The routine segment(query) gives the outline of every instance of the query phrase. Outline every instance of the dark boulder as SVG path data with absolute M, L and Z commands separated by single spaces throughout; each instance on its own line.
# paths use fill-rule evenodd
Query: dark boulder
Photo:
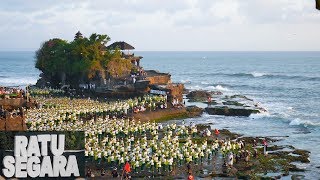
M 222 101 L 223 105 L 228 105 L 239 106 L 243 106 L 245 105 L 236 101 L 225 101 L 227 102 L 223 102 Z
M 188 117 L 197 117 L 201 116 L 204 111 L 204 109 L 196 106 L 187 106 L 186 108 L 188 115 Z
M 216 115 L 233 116 L 245 116 L 247 117 L 251 115 L 251 114 L 255 114 L 260 113 L 260 111 L 256 109 L 252 109 L 238 108 L 232 108 L 225 106 L 216 106 L 212 107 L 209 107 L 205 108 L 205 110 L 208 114 L 212 115 Z
M 213 95 L 209 92 L 201 90 L 195 90 L 197 91 L 192 91 L 185 96 L 189 99 L 190 102 L 198 102 L 207 101 L 207 98 L 212 96 Z

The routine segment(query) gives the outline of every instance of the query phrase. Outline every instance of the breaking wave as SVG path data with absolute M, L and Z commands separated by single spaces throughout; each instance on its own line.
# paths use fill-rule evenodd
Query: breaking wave
M 214 86 L 208 86 L 204 88 L 207 90 L 211 90 L 226 91 L 230 91 L 228 88 L 224 87 L 221 85 L 218 85 Z
M 35 84 L 37 82 L 37 78 L 27 77 L 21 78 L 23 77 L 9 77 L 11 78 L 5 77 L 7 78 L 0 78 L 0 86 L 24 86 L 30 84 Z
M 234 77 L 238 77 L 257 78 L 267 78 L 291 80 L 296 80 L 313 81 L 320 81 L 320 77 L 313 77 L 307 76 L 293 75 L 275 74 L 267 73 L 263 72 L 259 72 L 241 73 L 211 73 L 201 72 L 199 73 L 195 73 L 196 75 L 201 76 L 215 76 Z
M 211 83 L 203 81 L 200 83 L 203 85 L 209 85 Z
M 191 81 L 188 79 L 184 80 L 180 80 L 180 83 L 187 84 L 191 84 Z
M 306 126 L 320 126 L 320 123 L 310 122 L 312 121 L 307 120 L 303 120 L 299 118 L 297 118 L 293 120 L 288 124 L 292 126 L 297 126 L 301 125 Z
M 269 74 L 265 73 L 257 72 L 251 72 L 253 73 L 249 73 L 254 77 L 261 77 Z
M 269 112 L 267 111 L 268 112 L 263 112 L 256 114 L 252 114 L 248 117 L 255 119 L 259 119 L 267 117 L 270 117 L 271 116 Z

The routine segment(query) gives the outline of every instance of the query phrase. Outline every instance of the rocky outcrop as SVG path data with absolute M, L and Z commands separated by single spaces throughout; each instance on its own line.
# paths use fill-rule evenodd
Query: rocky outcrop
M 170 84 L 169 84 L 165 87 L 168 89 L 169 89 L 170 94 L 171 98 L 175 98 L 179 100 L 179 102 L 182 102 L 183 100 L 183 96 L 184 84 L 177 83 L 177 84 L 172 83 Z
M 212 94 L 209 92 L 201 90 L 195 90 L 197 91 L 192 91 L 185 96 L 189 99 L 190 102 L 198 102 L 207 101 L 208 96 L 209 97 L 211 97 Z
M 189 100 L 189 102 L 207 102 L 208 97 L 217 96 L 223 95 L 223 93 L 219 91 L 210 91 L 200 90 L 197 90 L 189 92 L 187 90 L 187 94 L 186 96 Z
M 147 70 L 145 71 L 147 75 L 146 76 L 146 80 L 148 80 L 149 81 L 151 85 L 165 85 L 169 83 L 171 83 L 171 75 L 167 73 L 161 73 L 157 71 L 153 70 Z
M 208 114 L 212 115 L 216 115 L 233 116 L 245 116 L 247 117 L 251 115 L 251 114 L 255 114 L 260 113 L 260 110 L 256 109 L 252 109 L 240 108 L 224 106 L 215 106 L 213 107 L 209 107 L 205 108 L 205 110 Z
M 147 89 L 150 82 L 151 81 L 145 80 L 138 80 L 134 85 L 135 89 L 141 91 L 143 91 Z
M 252 114 L 262 113 L 263 112 L 267 112 L 267 110 L 261 107 L 259 101 L 257 104 L 254 100 L 247 97 L 246 96 L 237 94 L 232 96 L 228 95 L 222 95 L 222 93 L 218 92 L 213 92 L 201 90 L 195 90 L 197 91 L 193 91 L 186 95 L 186 96 L 189 100 L 189 102 L 201 102 L 205 104 L 208 104 L 208 107 L 204 109 L 208 114 L 213 115 L 236 116 L 244 116 L 248 117 Z M 212 97 L 211 103 L 208 102 L 208 97 Z
M 201 116 L 204 111 L 205 110 L 201 108 L 196 106 L 190 106 L 186 107 L 186 108 L 188 115 L 189 118 L 196 117 L 197 117 Z
M 320 0 L 316 0 L 316 9 L 320 10 Z

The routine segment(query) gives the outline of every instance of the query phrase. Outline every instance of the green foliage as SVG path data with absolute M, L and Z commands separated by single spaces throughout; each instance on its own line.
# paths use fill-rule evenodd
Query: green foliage
M 113 78 L 114 77 L 122 77 L 130 74 L 132 67 L 133 69 L 133 64 L 129 61 L 125 59 L 123 59 L 119 57 L 114 57 L 113 59 L 108 62 L 107 66 L 107 70 Z
M 41 46 L 36 52 L 36 60 L 35 67 L 43 72 L 44 76 L 47 77 L 52 84 L 56 85 L 64 81 L 69 84 L 76 84 L 90 81 L 95 78 L 105 78 L 106 70 L 111 70 L 110 74 L 114 74 L 119 70 L 118 74 L 121 75 L 131 71 L 132 67 L 131 62 L 121 59 L 121 52 L 119 49 L 113 50 L 105 50 L 105 44 L 110 41 L 110 37 L 106 35 L 102 35 L 93 33 L 89 38 L 79 38 L 69 42 L 57 38 L 46 41 Z M 107 68 L 107 65 L 113 66 Z
M 36 63 L 36 67 L 40 70 L 45 73 L 53 73 L 57 72 L 61 69 L 63 71 L 67 62 L 67 57 L 64 55 L 67 48 L 68 44 L 66 41 L 59 39 L 55 38 L 45 42 L 42 46 L 36 53 L 36 59 L 37 59 Z

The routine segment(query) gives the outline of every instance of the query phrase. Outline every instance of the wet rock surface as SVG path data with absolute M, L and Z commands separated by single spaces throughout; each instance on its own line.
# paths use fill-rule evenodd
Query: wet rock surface
M 247 117 L 251 115 L 252 114 L 256 114 L 261 112 L 257 109 L 238 108 L 237 108 L 225 106 L 215 106 L 213 107 L 209 107 L 205 108 L 205 110 L 208 114 L 212 115 L 216 115 L 233 116 L 245 116 Z
M 207 102 L 209 96 L 210 97 L 214 96 L 219 95 L 217 96 L 223 95 L 223 93 L 219 91 L 210 91 L 200 90 L 197 90 L 193 91 L 188 91 L 186 97 L 187 97 L 189 102 Z
M 197 91 L 192 91 L 187 94 L 186 96 L 189 100 L 191 102 L 199 102 L 206 101 L 208 97 L 210 97 L 213 95 L 210 92 L 201 90 L 195 90 Z
M 226 95 L 222 95 L 222 93 L 204 91 L 200 90 L 196 90 L 198 91 L 193 91 L 186 95 L 187 99 L 188 97 L 188 102 L 201 102 L 208 105 L 207 106 L 204 111 L 211 115 L 237 116 L 245 116 L 247 117 L 251 115 L 251 114 L 255 114 L 267 112 L 267 110 L 262 107 L 261 106 L 259 102 L 254 102 L 254 100 L 247 97 L 243 95 L 234 95 L 230 96 Z M 211 102 L 208 102 L 208 97 L 211 97 Z

